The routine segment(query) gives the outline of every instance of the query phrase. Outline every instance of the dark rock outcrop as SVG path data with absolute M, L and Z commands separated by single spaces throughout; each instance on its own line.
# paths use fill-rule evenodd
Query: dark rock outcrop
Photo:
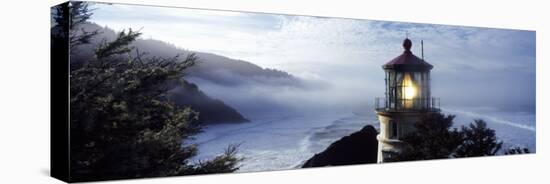
M 361 130 L 350 135 L 344 137 L 333 143 L 326 149 L 306 161 L 302 168 L 341 165 L 361 164 L 370 163 L 376 163 L 377 159 L 377 153 L 378 143 L 376 137 L 378 133 L 374 127 L 370 125 L 367 125 Z

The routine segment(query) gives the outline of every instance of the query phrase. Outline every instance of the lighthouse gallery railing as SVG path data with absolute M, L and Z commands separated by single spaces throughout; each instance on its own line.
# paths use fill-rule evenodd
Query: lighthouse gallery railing
M 378 111 L 388 111 L 392 112 L 394 111 L 398 112 L 411 111 L 440 111 L 440 99 L 435 97 L 427 98 L 400 99 L 400 98 L 389 100 L 384 97 L 376 97 L 375 100 L 375 109 Z

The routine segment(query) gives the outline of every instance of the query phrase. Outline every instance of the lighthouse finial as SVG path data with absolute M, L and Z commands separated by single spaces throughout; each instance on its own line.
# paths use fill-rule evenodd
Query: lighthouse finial
M 412 43 L 410 39 L 406 38 L 403 42 L 403 49 L 404 47 L 405 51 L 410 52 L 410 48 L 412 47 Z

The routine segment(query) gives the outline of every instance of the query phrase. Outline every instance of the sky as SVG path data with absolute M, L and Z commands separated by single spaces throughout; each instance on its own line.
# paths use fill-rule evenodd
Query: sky
M 535 66 L 535 31 L 454 26 L 351 19 L 235 12 L 132 5 L 122 5 L 94 4 L 95 11 L 91 21 L 118 31 L 129 28 L 142 30 L 142 38 L 150 38 L 164 41 L 189 50 L 213 53 L 236 59 L 248 61 L 265 68 L 272 68 L 282 70 L 305 80 L 324 81 L 326 85 L 331 87 L 322 93 L 332 94 L 341 104 L 355 102 L 361 97 L 360 103 L 372 103 L 373 96 L 384 96 L 384 76 L 381 65 L 400 55 L 403 51 L 401 44 L 406 35 L 413 41 L 412 53 L 420 57 L 420 40 L 424 41 L 424 59 L 435 67 L 432 71 L 432 95 L 441 98 L 442 105 L 531 111 L 535 111 Z M 308 95 L 318 98 L 323 96 Z

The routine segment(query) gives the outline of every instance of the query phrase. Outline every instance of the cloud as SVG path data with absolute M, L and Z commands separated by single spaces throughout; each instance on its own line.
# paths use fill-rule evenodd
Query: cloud
M 529 31 L 439 25 L 365 20 L 246 13 L 123 5 L 110 5 L 96 4 L 97 9 L 91 21 L 120 30 L 127 27 L 142 28 L 146 38 L 159 39 L 187 49 L 214 53 L 237 59 L 246 60 L 262 67 L 276 68 L 307 80 L 323 81 L 327 87 L 317 91 L 301 91 L 283 90 L 276 94 L 270 94 L 269 90 L 276 90 L 260 84 L 261 88 L 251 85 L 238 89 L 218 89 L 214 86 L 205 87 L 206 93 L 216 93 L 216 90 L 228 90 L 237 94 L 242 93 L 260 98 L 267 98 L 274 103 L 283 104 L 302 98 L 306 102 L 318 105 L 330 105 L 350 103 L 350 107 L 372 103 L 373 98 L 384 94 L 384 76 L 381 65 L 402 53 L 401 43 L 407 33 L 413 41 L 413 53 L 420 57 L 420 40 L 424 40 L 424 56 L 434 67 L 432 72 L 433 94 L 440 97 L 443 104 L 451 106 L 457 105 L 474 106 L 495 106 L 502 107 L 519 106 L 534 109 L 535 103 L 535 32 Z

